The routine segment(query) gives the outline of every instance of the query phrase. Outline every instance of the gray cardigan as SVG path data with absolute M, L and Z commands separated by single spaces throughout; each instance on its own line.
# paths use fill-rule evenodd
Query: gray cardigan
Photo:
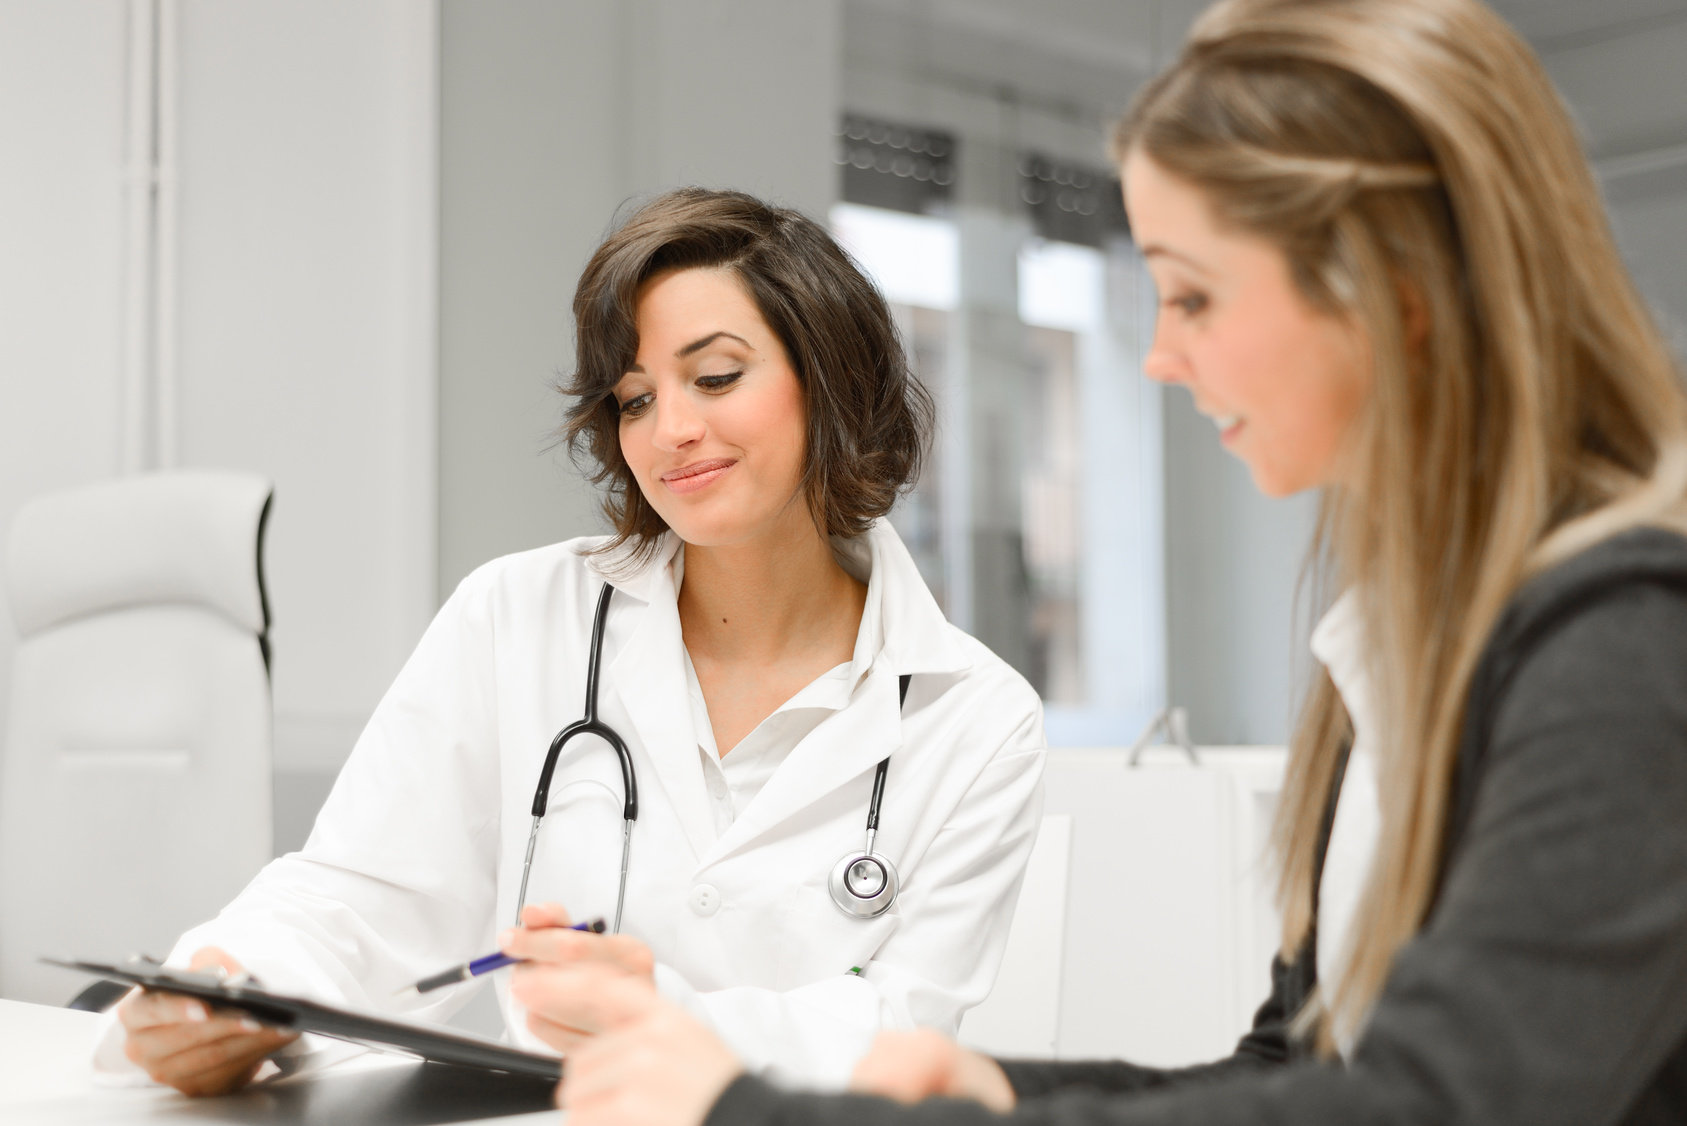
M 1488 643 L 1469 693 L 1438 895 L 1421 931 L 1400 953 L 1349 1065 L 1318 1061 L 1288 1035 L 1287 1024 L 1317 979 L 1311 943 L 1289 964 L 1273 964 L 1274 989 L 1233 1056 L 1216 1063 L 1175 1070 L 1141 1068 L 1121 1062 L 1002 1062 L 1020 1100 L 1012 1121 L 1053 1126 L 1428 1124 L 1439 1126 L 1634 1126 L 1687 1122 L 1687 538 L 1648 528 L 1613 537 L 1531 581 L 1514 597 Z M 873 1098 L 781 1092 L 754 1078 L 740 1078 L 716 1101 L 705 1126 L 935 1126 L 999 1120 L 975 1103 L 934 1099 L 910 1108 Z

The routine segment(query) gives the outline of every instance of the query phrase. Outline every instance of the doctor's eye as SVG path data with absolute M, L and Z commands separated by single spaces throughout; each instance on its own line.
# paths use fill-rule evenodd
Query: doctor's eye
M 720 391 L 725 390 L 741 379 L 744 373 L 739 371 L 720 374 L 700 376 L 696 381 L 697 386 L 706 391 Z
M 619 418 L 627 419 L 636 417 L 644 412 L 653 400 L 654 396 L 647 392 L 617 403 Z

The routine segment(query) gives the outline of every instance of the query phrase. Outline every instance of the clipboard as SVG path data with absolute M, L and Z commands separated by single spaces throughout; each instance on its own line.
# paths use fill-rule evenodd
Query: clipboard
M 44 963 L 139 986 L 146 990 L 174 992 L 201 1000 L 216 1008 L 231 1009 L 246 1013 L 263 1024 L 293 1032 L 317 1034 L 378 1049 L 395 1049 L 434 1062 L 561 1081 L 561 1059 L 522 1050 L 471 1033 L 401 1021 L 266 991 L 249 978 L 171 969 L 149 959 L 138 957 L 119 965 L 42 958 Z

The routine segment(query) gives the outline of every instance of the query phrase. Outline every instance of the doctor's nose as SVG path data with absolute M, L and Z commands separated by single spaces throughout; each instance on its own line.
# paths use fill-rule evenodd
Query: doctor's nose
M 652 439 L 654 443 L 660 449 L 671 452 L 681 450 L 687 445 L 700 440 L 707 431 L 701 415 L 684 395 L 670 395 L 657 398 L 655 424 Z

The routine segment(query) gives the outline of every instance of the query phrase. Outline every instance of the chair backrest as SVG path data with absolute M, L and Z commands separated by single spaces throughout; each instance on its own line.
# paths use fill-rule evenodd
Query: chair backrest
M 251 474 L 185 470 L 139 476 L 43 496 L 18 512 L 9 537 L 5 582 L 20 641 L 15 657 L 9 725 L 0 759 L 0 997 L 61 1005 L 84 981 L 36 962 L 43 955 L 112 960 L 140 951 L 162 957 L 183 930 L 214 915 L 271 858 L 271 712 L 268 673 L 268 613 L 261 569 L 262 538 L 272 490 L 269 481 Z
M 1270 989 L 1268 968 L 1279 930 L 1265 848 L 1286 762 L 1285 750 L 1274 747 L 1201 748 L 1195 752 L 1159 746 L 1147 750 L 1136 769 L 1127 750 L 1051 750 L 1046 766 L 1043 828 L 1032 854 L 995 989 L 960 1025 L 960 1041 L 1002 1056 L 1077 1058 L 1118 1057 L 1167 1067 L 1227 1055 Z
M 993 989 L 984 1002 L 964 1014 L 957 1038 L 968 1047 L 1002 1058 L 1054 1058 L 1057 1054 L 1071 844 L 1072 818 L 1068 813 L 1045 814 L 1027 866 L 1003 958 Z

